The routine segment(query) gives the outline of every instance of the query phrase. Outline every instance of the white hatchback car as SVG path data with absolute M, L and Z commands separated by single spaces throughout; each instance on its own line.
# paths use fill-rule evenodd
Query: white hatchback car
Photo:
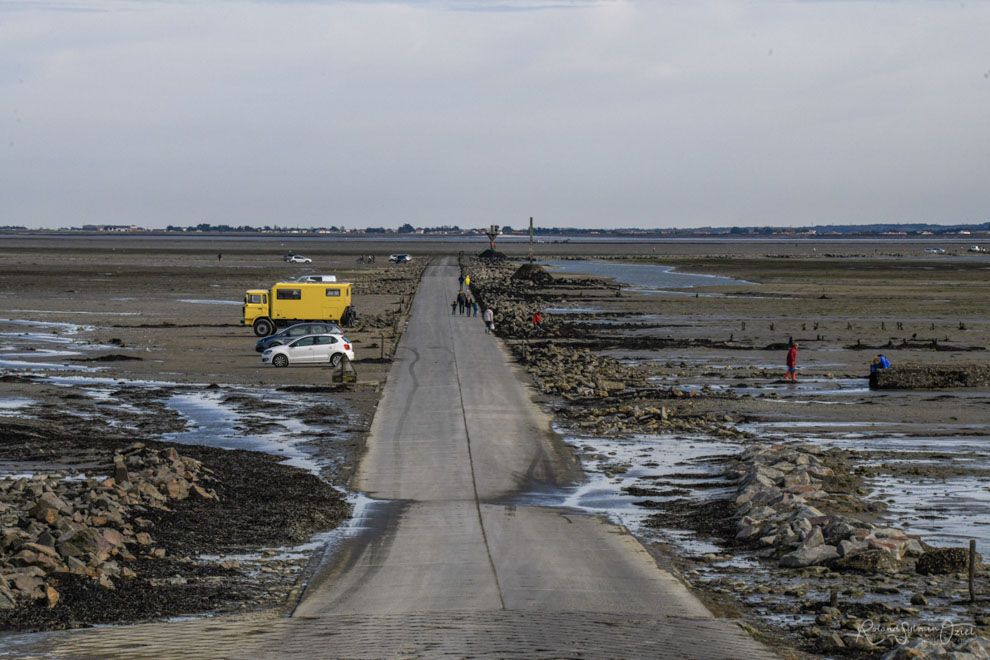
M 282 345 L 274 346 L 262 351 L 262 364 L 270 364 L 276 367 L 285 367 L 291 364 L 328 364 L 333 367 L 339 366 L 344 356 L 349 360 L 354 361 L 354 354 L 352 345 L 343 334 L 319 334 L 305 336 Z
M 290 263 L 312 263 L 312 259 L 298 254 L 292 254 L 290 255 L 285 255 L 284 260 Z

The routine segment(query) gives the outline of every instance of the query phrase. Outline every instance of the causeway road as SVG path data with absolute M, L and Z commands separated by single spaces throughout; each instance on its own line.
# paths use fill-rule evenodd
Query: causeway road
M 457 294 L 459 269 L 454 258 L 437 259 L 424 273 L 352 486 L 369 497 L 356 532 L 327 551 L 290 616 L 251 615 L 58 633 L 24 641 L 23 655 L 39 657 L 364 658 L 418 657 L 767 658 L 775 656 L 732 621 L 713 617 L 683 584 L 663 569 L 631 534 L 603 518 L 560 508 L 523 505 L 517 496 L 532 489 L 562 487 L 582 479 L 581 467 L 555 434 L 496 337 L 485 334 L 482 318 L 451 313 L 451 302 Z

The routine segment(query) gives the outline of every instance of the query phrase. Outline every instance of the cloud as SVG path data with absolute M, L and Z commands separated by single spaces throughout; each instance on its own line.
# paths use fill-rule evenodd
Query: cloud
M 0 148 L 2 224 L 52 226 L 114 221 L 153 226 L 199 223 L 394 226 L 401 224 L 517 224 L 532 214 L 548 225 L 670 226 L 922 220 L 985 221 L 988 136 L 983 127 L 990 99 L 983 31 L 990 7 L 917 2 L 785 3 L 525 2 L 431 2 L 165 2 L 7 3 L 0 28 Z

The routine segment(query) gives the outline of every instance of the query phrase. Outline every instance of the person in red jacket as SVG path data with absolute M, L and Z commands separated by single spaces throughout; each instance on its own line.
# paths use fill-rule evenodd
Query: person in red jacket
M 789 380 L 792 382 L 796 382 L 796 359 L 797 349 L 799 345 L 795 342 L 790 344 L 790 346 L 786 358 L 787 373 L 785 376 L 785 380 Z

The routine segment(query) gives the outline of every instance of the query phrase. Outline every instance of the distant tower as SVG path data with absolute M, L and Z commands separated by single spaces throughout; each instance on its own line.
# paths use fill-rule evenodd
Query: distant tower
M 501 227 L 497 225 L 491 225 L 485 233 L 488 238 L 489 238 L 491 251 L 495 251 L 496 239 L 501 233 Z
M 533 253 L 533 217 L 530 217 L 529 222 L 529 263 L 533 264 L 534 260 Z

